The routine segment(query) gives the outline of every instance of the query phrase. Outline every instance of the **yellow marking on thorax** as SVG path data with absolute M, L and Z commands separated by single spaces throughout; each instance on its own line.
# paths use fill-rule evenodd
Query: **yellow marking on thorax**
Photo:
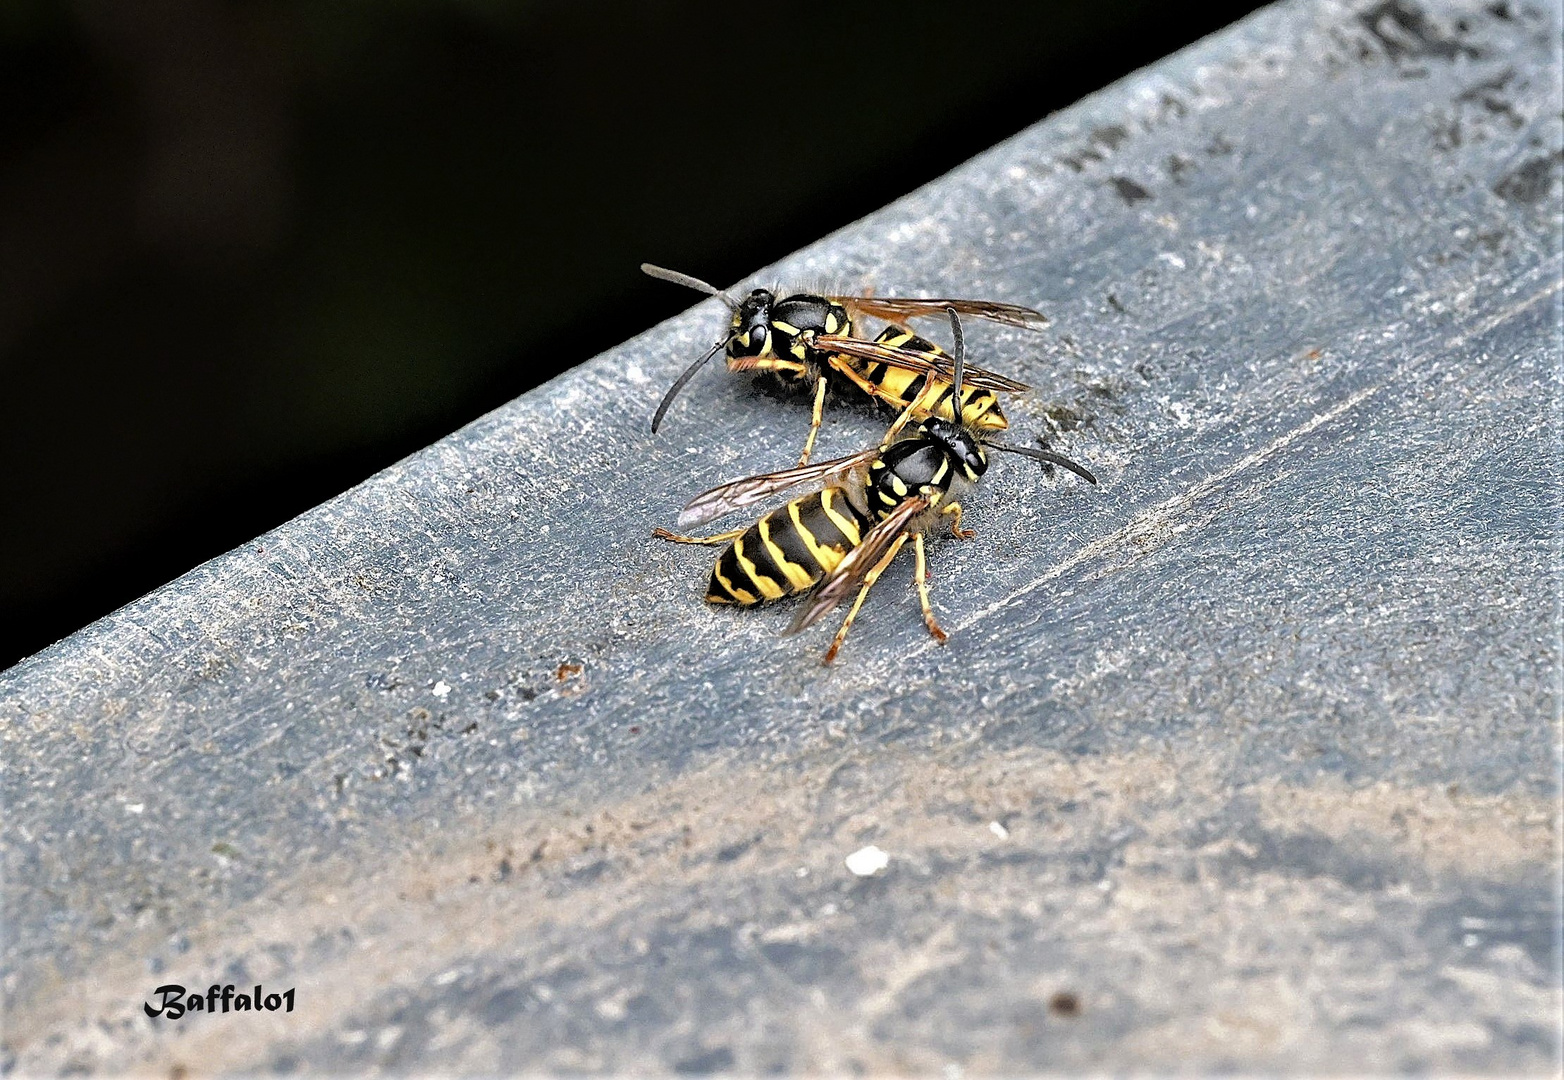
M 734 541 L 733 550 L 740 567 L 760 591 L 764 598 L 770 600 L 779 599 L 787 593 L 766 575 L 760 573 L 753 562 L 743 551 L 743 536 Z
M 834 509 L 832 505 L 837 495 L 834 489 L 826 488 L 821 493 L 821 501 L 823 510 L 853 547 L 857 547 L 861 542 L 861 536 L 858 525 L 855 519 L 841 514 Z
M 758 527 L 759 535 L 772 559 L 787 578 L 795 591 L 806 589 L 814 583 L 814 579 L 807 569 L 788 560 L 784 549 L 770 538 L 770 513 L 759 520 Z

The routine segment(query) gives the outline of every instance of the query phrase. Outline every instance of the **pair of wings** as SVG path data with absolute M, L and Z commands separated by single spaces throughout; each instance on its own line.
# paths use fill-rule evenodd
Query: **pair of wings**
M 1049 319 L 1040 312 L 1019 305 L 983 300 L 936 298 L 883 298 L 856 296 L 832 296 L 832 300 L 854 312 L 896 323 L 908 318 L 945 316 L 949 309 L 954 309 L 958 315 L 975 317 L 1022 329 L 1040 329 L 1049 325 Z
M 851 337 L 808 333 L 805 342 L 812 347 L 833 355 L 845 355 L 929 375 L 949 383 L 954 381 L 955 372 L 954 357 L 936 347 L 931 350 L 915 350 Z M 1018 393 L 1028 390 L 1029 386 L 993 372 L 965 364 L 962 371 L 963 386 L 973 386 L 992 391 Z
M 825 481 L 836 478 L 844 478 L 860 467 L 866 465 L 878 455 L 882 448 L 877 446 L 847 456 L 795 467 L 782 471 L 752 476 L 724 484 L 699 494 L 685 506 L 678 519 L 680 527 L 696 526 L 762 501 L 789 488 L 812 481 Z
M 953 311 L 959 316 L 975 317 L 1022 329 L 1041 329 L 1049 324 L 1047 317 L 1030 308 L 996 301 L 940 298 L 885 298 L 836 296 L 829 298 L 856 315 L 867 315 L 898 325 L 908 318 L 945 317 Z M 810 333 L 807 343 L 831 354 L 849 356 L 934 376 L 947 382 L 953 382 L 955 373 L 954 357 L 935 346 L 927 350 L 898 347 L 852 337 Z M 1001 392 L 1023 392 L 1029 389 L 1027 385 L 989 371 L 968 365 L 963 367 L 963 384 Z

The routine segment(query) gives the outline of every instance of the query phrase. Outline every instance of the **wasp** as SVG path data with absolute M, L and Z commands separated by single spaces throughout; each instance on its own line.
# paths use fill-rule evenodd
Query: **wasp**
M 925 416 L 908 429 L 902 416 L 880 445 L 849 456 L 730 482 L 695 497 L 678 518 L 681 526 L 696 525 L 748 506 L 802 483 L 822 480 L 821 488 L 764 514 L 753 525 L 705 537 L 687 536 L 656 528 L 653 536 L 675 542 L 726 546 L 712 569 L 705 599 L 710 603 L 749 606 L 809 592 L 810 596 L 784 633 L 795 634 L 816 622 L 857 591 L 857 596 L 821 662 L 832 665 L 872 586 L 910 539 L 915 553 L 914 579 L 925 624 L 938 643 L 948 638 L 935 615 L 928 595 L 925 537 L 943 523 L 954 537 L 970 540 L 975 533 L 961 527 L 961 493 L 979 481 L 989 466 L 986 449 L 996 449 L 1059 465 L 1095 485 L 1096 479 L 1088 469 L 1052 451 L 995 443 L 972 425 L 937 416 Z M 955 340 L 951 387 L 957 399 L 964 386 L 964 347 L 958 311 L 947 309 Z
M 651 422 L 655 434 L 673 400 L 694 375 L 721 351 L 731 371 L 767 371 L 807 387 L 814 397 L 811 426 L 798 464 L 807 465 L 819 430 L 826 396 L 832 384 L 855 389 L 897 410 L 906 418 L 940 417 L 984 432 L 1009 427 L 996 394 L 1027 391 L 1026 385 L 991 372 L 968 367 L 964 384 L 956 393 L 950 356 L 903 325 L 900 320 L 940 315 L 949 310 L 1019 328 L 1039 329 L 1049 322 L 1041 313 L 1017 305 L 979 300 L 871 298 L 799 293 L 779 298 L 773 291 L 757 287 L 741 300 L 695 277 L 643 263 L 641 269 L 650 276 L 689 287 L 721 299 L 732 313 L 727 333 L 678 377 L 662 399 Z M 874 341 L 855 337 L 856 322 L 868 315 L 891 323 Z

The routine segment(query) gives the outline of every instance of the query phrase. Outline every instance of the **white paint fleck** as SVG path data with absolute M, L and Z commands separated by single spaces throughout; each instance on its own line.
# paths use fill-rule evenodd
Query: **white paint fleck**
M 998 820 L 990 822 L 988 827 L 990 832 L 997 838 L 1001 840 L 1007 839 L 1009 835 L 1009 830 L 1002 824 Z
M 444 699 L 450 692 L 452 688 L 443 679 L 436 682 L 431 692 L 438 698 Z
M 886 852 L 873 845 L 869 845 L 846 857 L 845 863 L 849 871 L 859 877 L 871 876 L 885 869 L 889 863 L 889 858 Z
M 137 815 L 144 813 L 144 804 L 140 803 L 133 804 L 125 804 L 124 808 L 127 813 Z
M 1158 253 L 1158 258 L 1162 261 L 1167 263 L 1180 271 L 1186 268 L 1186 263 L 1183 257 L 1173 252 L 1165 252 Z
M 623 1019 L 627 1014 L 627 1008 L 623 1002 L 613 998 L 599 1000 L 595 1005 L 595 1010 L 599 1016 L 606 1020 L 615 1021 Z

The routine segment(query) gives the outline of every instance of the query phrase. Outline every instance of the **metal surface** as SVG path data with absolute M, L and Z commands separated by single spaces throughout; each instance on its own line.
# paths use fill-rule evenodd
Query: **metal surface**
M 699 602 L 711 552 L 648 541 L 696 489 L 792 460 L 808 410 L 715 369 L 694 382 L 655 439 L 646 418 L 668 380 L 713 337 L 723 313 L 714 300 L 571 372 L 280 529 L 192 573 L 0 676 L 5 808 L 5 1064 L 16 1070 L 869 1071 L 1011 1073 L 1037 1069 L 1548 1070 L 1558 1060 L 1557 560 L 1561 126 L 1556 5 L 1282 4 L 1104 91 L 774 269 L 775 279 L 1035 302 L 1056 320 L 1044 335 L 972 326 L 972 358 L 1036 387 L 1010 411 L 1020 438 L 1042 432 L 1104 480 L 1097 490 L 1005 459 L 968 501 L 976 540 L 932 544 L 933 601 L 954 637 L 940 648 L 924 635 L 905 566 L 886 574 L 832 672 L 815 665 L 830 629 L 779 640 L 789 611 L 710 611 Z M 298 1011 L 149 1021 L 141 1007 L 160 983 L 296 986 Z M 857 449 L 884 423 L 845 407 L 829 411 L 821 456 Z M 843 859 L 871 843 L 890 855 L 879 876 L 856 878 Z

